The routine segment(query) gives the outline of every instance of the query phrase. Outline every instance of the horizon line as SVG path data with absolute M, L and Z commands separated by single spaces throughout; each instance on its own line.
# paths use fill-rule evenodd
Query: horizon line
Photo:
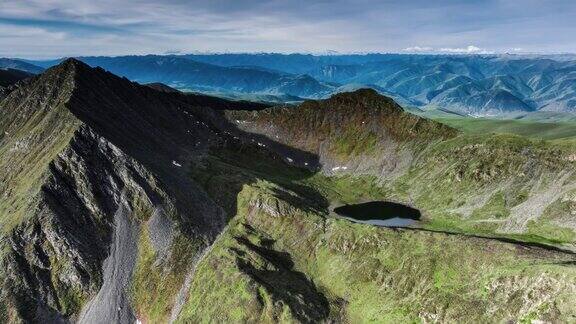
M 541 56 L 576 55 L 576 52 L 497 52 L 477 53 L 455 52 L 443 52 L 439 51 L 423 52 L 395 51 L 386 52 L 374 51 L 363 51 L 343 52 L 327 50 L 329 51 L 308 52 L 304 51 L 300 52 L 286 52 L 264 51 L 202 51 L 180 52 L 147 53 L 120 54 L 98 55 L 83 54 L 79 55 L 69 55 L 47 58 L 38 58 L 22 56 L 6 56 L 2 58 L 18 60 L 39 61 L 43 61 L 62 60 L 68 58 L 97 57 L 113 57 L 144 56 L 164 56 L 168 57 L 173 56 L 202 55 L 287 55 L 334 56 L 356 55 L 357 56 L 380 55 L 432 56 L 478 56 L 482 57 L 499 56 Z

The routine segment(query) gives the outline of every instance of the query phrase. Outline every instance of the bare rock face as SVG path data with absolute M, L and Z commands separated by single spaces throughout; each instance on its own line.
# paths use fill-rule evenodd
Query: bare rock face
M 122 202 L 115 214 L 114 219 L 114 233 L 111 244 L 110 253 L 103 265 L 103 282 L 98 294 L 91 299 L 83 308 L 78 323 L 130 323 L 136 321 L 130 304 L 129 287 L 131 278 L 137 259 L 137 250 L 138 222 L 132 216 L 132 211 L 126 202 Z
M 33 165 L 39 169 L 28 191 L 16 194 L 7 187 L 2 193 L 18 206 L 7 205 L 0 217 L 4 221 L 12 216 L 9 210 L 18 210 L 22 221 L 3 228 L 7 233 L 3 242 L 2 269 L 2 299 L 5 305 L 1 312 L 8 321 L 20 319 L 31 322 L 80 320 L 87 323 L 104 322 L 132 322 L 135 318 L 130 306 L 128 292 L 130 279 L 136 262 L 141 225 L 150 219 L 153 244 L 166 255 L 170 253 L 171 236 L 182 235 L 197 243 L 199 253 L 215 236 L 224 225 L 224 212 L 186 175 L 191 159 L 209 145 L 219 140 L 218 130 L 209 121 L 217 117 L 206 114 L 206 109 L 193 107 L 179 94 L 160 94 L 70 59 L 38 78 L 2 102 L 3 116 L 2 130 L 8 134 L 0 143 L 3 149 L 29 135 L 15 133 L 19 122 L 23 128 L 31 118 L 37 118 L 36 126 L 51 130 L 39 132 L 49 137 L 33 136 L 22 153 L 14 152 L 11 157 L 20 163 L 29 163 L 31 152 L 43 156 L 50 156 L 46 150 L 58 150 L 53 159 Z M 26 183 L 26 177 L 15 178 L 14 165 L 3 165 L 10 172 L 6 180 L 16 183 Z M 44 123 L 53 114 L 65 114 L 69 123 Z M 44 145 L 52 139 L 71 133 L 58 145 Z
M 77 132 L 68 149 L 61 153 L 51 165 L 44 185 L 39 195 L 35 216 L 16 228 L 11 236 L 7 276 L 11 282 L 9 286 L 17 305 L 36 305 L 41 312 L 35 315 L 23 309 L 22 314 L 29 314 L 37 319 L 47 315 L 41 313 L 62 313 L 67 316 L 78 313 L 78 307 L 103 285 L 96 298 L 109 300 L 108 295 L 121 296 L 105 289 L 126 289 L 135 260 L 138 223 L 151 217 L 157 205 L 169 210 L 174 207 L 175 203 L 152 173 L 106 140 L 96 134 L 84 125 Z M 86 313 L 85 321 L 100 317 L 92 315 L 95 311 Z M 120 271 L 125 274 L 118 278 L 110 278 Z M 124 300 L 119 307 L 129 310 Z M 104 313 L 103 306 L 93 303 Z M 166 219 L 171 223 L 178 220 Z M 218 218 L 217 209 L 214 218 Z M 175 213 L 166 217 L 179 215 Z

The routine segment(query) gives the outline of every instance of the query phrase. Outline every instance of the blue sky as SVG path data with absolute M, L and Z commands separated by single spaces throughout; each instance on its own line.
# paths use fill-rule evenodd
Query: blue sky
M 51 58 L 66 56 L 182 53 L 201 52 L 307 52 L 320 53 L 328 51 L 348 52 L 396 52 L 499 53 L 503 52 L 576 53 L 576 1 L 570 0 L 377 0 L 193 0 L 127 0 L 0 0 L 0 57 Z

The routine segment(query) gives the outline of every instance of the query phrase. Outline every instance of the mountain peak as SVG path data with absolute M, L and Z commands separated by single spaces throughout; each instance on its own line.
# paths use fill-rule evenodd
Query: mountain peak
M 85 63 L 75 58 L 68 58 L 58 64 L 58 65 L 54 66 L 47 70 L 45 74 L 74 74 L 79 71 L 88 72 L 94 69 Z
M 361 88 L 353 91 L 347 92 L 346 93 L 346 94 L 363 97 L 366 96 L 380 96 L 380 94 L 375 90 L 371 88 Z
M 81 66 L 86 66 L 88 65 L 84 63 L 76 58 L 72 57 L 70 57 L 65 59 L 58 65 L 64 65 Z
M 400 113 L 405 110 L 395 102 L 392 98 L 382 95 L 373 89 L 367 88 L 363 88 L 349 92 L 343 92 L 333 95 L 327 99 L 319 101 L 309 101 L 313 104 L 324 103 L 329 109 L 339 109 L 339 107 L 345 110 L 356 110 L 360 107 L 372 110 L 381 110 L 390 113 Z

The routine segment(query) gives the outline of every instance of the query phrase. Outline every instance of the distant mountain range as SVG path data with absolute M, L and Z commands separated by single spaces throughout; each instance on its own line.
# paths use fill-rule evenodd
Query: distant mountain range
M 552 56 L 532 56 L 528 57 L 511 55 L 498 56 L 462 55 L 408 55 L 388 54 L 323 56 L 266 54 L 255 55 L 245 54 L 222 54 L 220 55 L 189 55 L 185 57 L 198 61 L 225 66 L 244 65 L 257 65 L 261 67 L 279 70 L 289 73 L 306 73 L 318 80 L 346 85 L 350 84 L 365 85 L 387 92 L 400 101 L 408 101 L 415 106 L 434 106 L 474 114 L 494 114 L 513 111 L 576 111 L 576 61 Z
M 79 59 L 92 66 L 98 66 L 119 75 L 140 83 L 147 83 L 160 82 L 181 90 L 232 93 L 265 94 L 281 96 L 285 95 L 309 98 L 325 97 L 332 93 L 335 86 L 318 81 L 307 75 L 297 75 L 265 69 L 260 67 L 224 67 L 195 61 L 182 57 L 160 56 L 150 55 L 146 56 L 100 57 L 84 57 Z M 37 62 L 45 67 L 58 63 L 58 60 L 48 62 Z
M 24 71 L 30 73 L 36 74 L 41 72 L 45 69 L 44 68 L 21 60 L 5 58 L 0 58 L 0 70 L 13 69 Z
M 116 74 L 141 83 L 161 82 L 180 90 L 211 93 L 231 98 L 256 99 L 271 102 L 294 101 L 312 98 L 325 98 L 335 93 L 369 87 L 393 98 L 403 105 L 427 109 L 439 108 L 472 115 L 495 115 L 513 112 L 547 111 L 576 112 L 576 61 L 569 57 L 500 55 L 404 55 L 396 54 L 328 55 L 322 56 L 299 54 L 210 54 L 204 55 L 96 57 L 84 57 L 79 59 L 92 66 L 99 66 Z M 22 69 L 33 73 L 56 64 L 62 60 L 46 61 L 19 61 L 2 59 L 0 67 L 18 68 L 15 62 L 26 64 Z

